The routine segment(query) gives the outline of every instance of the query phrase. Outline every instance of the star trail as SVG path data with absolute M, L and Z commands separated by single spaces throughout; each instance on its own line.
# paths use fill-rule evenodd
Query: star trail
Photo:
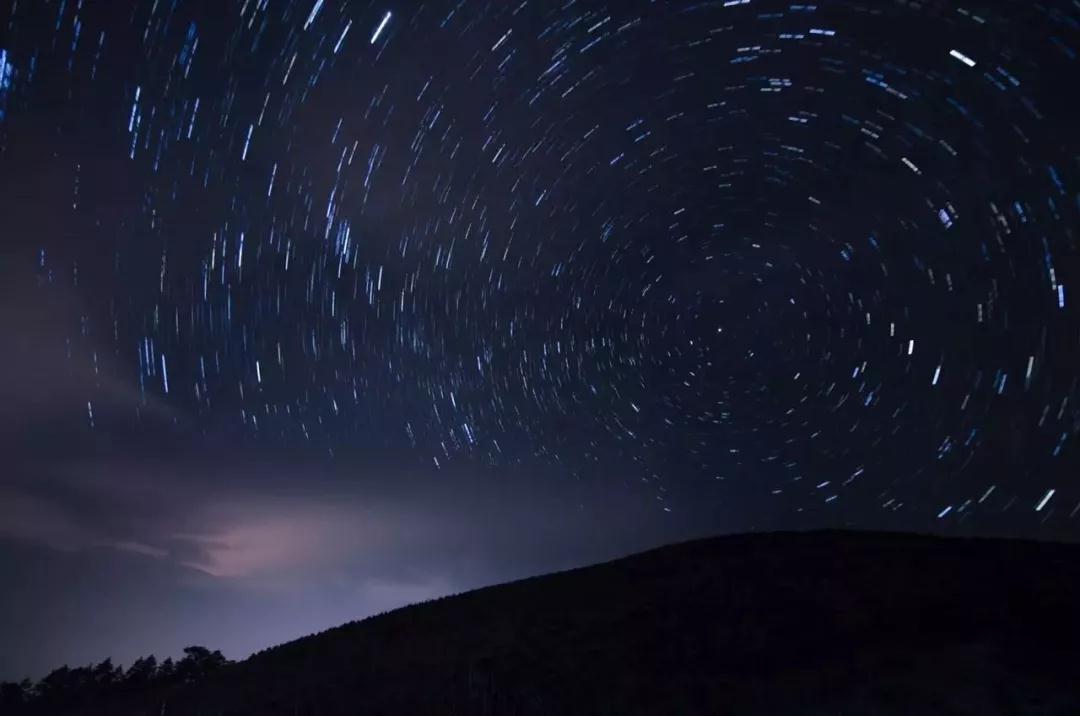
M 676 521 L 686 501 L 714 500 L 785 525 L 801 513 L 871 525 L 943 530 L 966 520 L 1006 532 L 1074 531 L 1080 504 L 1075 453 L 1080 420 L 1077 229 L 1080 195 L 1077 89 L 1078 3 L 820 2 L 405 2 L 325 0 L 145 1 L 21 0 L 0 5 L 0 173 L 3 177 L 5 271 L 35 277 L 26 304 L 75 295 L 81 308 L 54 345 L 59 370 L 78 374 L 66 413 L 81 441 L 139 445 L 161 431 L 218 455 L 232 444 L 254 452 L 286 449 L 335 464 L 378 452 L 429 469 L 537 466 L 611 491 L 646 490 L 656 512 Z

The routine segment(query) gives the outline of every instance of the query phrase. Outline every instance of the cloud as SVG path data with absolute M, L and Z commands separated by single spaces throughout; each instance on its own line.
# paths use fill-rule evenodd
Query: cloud
M 50 500 L 0 486 L 0 536 L 43 544 L 54 549 L 64 551 L 76 551 L 90 544 L 94 539 L 93 531 L 82 525 L 62 508 Z
M 118 542 L 108 542 L 102 543 L 102 546 L 110 547 L 122 552 L 127 552 L 160 559 L 166 557 L 170 554 L 167 550 L 138 542 L 130 541 L 120 541 Z
M 363 547 L 363 528 L 356 523 L 358 516 L 316 503 L 281 505 L 278 514 L 258 514 L 265 512 L 265 505 L 253 505 L 251 510 L 257 514 L 238 514 L 221 524 L 209 525 L 205 533 L 172 535 L 172 539 L 198 554 L 180 563 L 219 578 L 242 578 L 272 575 L 280 576 L 335 565 Z
M 209 577 L 260 586 L 288 584 L 335 574 L 368 574 L 373 570 L 395 578 L 398 559 L 403 553 L 418 554 L 418 541 L 438 538 L 430 529 L 435 523 L 426 512 L 363 485 L 345 483 L 307 467 L 272 466 L 250 462 L 205 464 L 177 459 L 169 462 L 104 459 L 25 469 L 0 487 L 0 536 L 28 541 L 69 552 L 104 548 L 139 557 L 166 560 Z

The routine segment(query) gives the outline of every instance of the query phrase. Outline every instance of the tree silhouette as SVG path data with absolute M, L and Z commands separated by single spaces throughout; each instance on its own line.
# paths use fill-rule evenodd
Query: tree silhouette
M 170 681 L 175 677 L 176 667 L 174 660 L 170 657 L 167 657 L 160 665 L 157 670 L 156 676 L 158 681 L 166 682 Z
M 114 665 L 111 658 L 94 665 L 72 668 L 66 665 L 54 670 L 35 684 L 28 679 L 18 683 L 10 682 L 0 683 L 0 714 L 94 713 L 93 704 L 106 704 L 116 698 L 140 700 L 154 698 L 173 689 L 184 688 L 197 683 L 230 663 L 219 650 L 212 651 L 202 646 L 190 646 L 184 649 L 184 656 L 178 662 L 168 657 L 160 665 L 153 655 L 136 659 L 125 672 L 123 667 Z
M 20 706 L 28 702 L 33 697 L 33 684 L 28 678 L 20 682 L 6 682 L 0 683 L 0 708 L 6 709 Z
M 181 682 L 188 683 L 201 679 L 225 665 L 227 661 L 220 651 L 216 650 L 212 652 L 203 646 L 190 646 L 183 649 L 185 656 L 177 665 L 176 671 L 177 677 Z
M 111 658 L 107 658 L 92 669 L 91 677 L 94 684 L 99 687 L 108 687 L 121 681 L 123 676 L 123 671 L 122 667 L 114 667 Z
M 158 667 L 156 659 L 152 654 L 150 656 L 139 658 L 134 661 L 128 669 L 124 680 L 127 685 L 132 686 L 139 686 L 146 685 L 153 681 L 157 676 L 158 672 Z
M 44 677 L 37 685 L 37 691 L 43 698 L 51 700 L 58 700 L 66 698 L 69 694 L 76 690 L 77 676 L 68 666 L 65 665 L 54 670 Z

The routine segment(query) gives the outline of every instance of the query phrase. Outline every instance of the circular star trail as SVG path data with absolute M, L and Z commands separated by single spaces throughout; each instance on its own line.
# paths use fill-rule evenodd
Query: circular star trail
M 672 493 L 759 497 L 779 511 L 826 513 L 857 504 L 865 522 L 886 524 L 894 513 L 924 527 L 990 514 L 1023 524 L 1051 521 L 1068 528 L 1077 514 L 1078 216 L 1077 68 L 1080 10 L 1075 3 L 822 2 L 371 2 L 337 0 L 95 3 L 9 2 L 0 15 L 0 173 L 18 247 L 9 262 L 36 271 L 42 292 L 73 291 L 87 306 L 63 348 L 73 365 L 117 364 L 138 405 L 111 405 L 103 382 L 88 381 L 77 420 L 97 434 L 160 410 L 187 432 L 334 455 L 400 450 L 429 465 L 545 463 L 581 479 L 644 484 L 662 510 L 679 511 Z

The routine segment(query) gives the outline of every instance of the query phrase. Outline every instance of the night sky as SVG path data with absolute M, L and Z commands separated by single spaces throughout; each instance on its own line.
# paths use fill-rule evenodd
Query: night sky
M 414 601 L 712 533 L 833 526 L 1066 539 L 1080 537 L 1080 81 L 1080 2 L 1039 3 L 682 1 L 0 0 L 0 678 L 38 676 L 60 664 L 171 654 L 199 642 L 237 659 L 265 646 Z

